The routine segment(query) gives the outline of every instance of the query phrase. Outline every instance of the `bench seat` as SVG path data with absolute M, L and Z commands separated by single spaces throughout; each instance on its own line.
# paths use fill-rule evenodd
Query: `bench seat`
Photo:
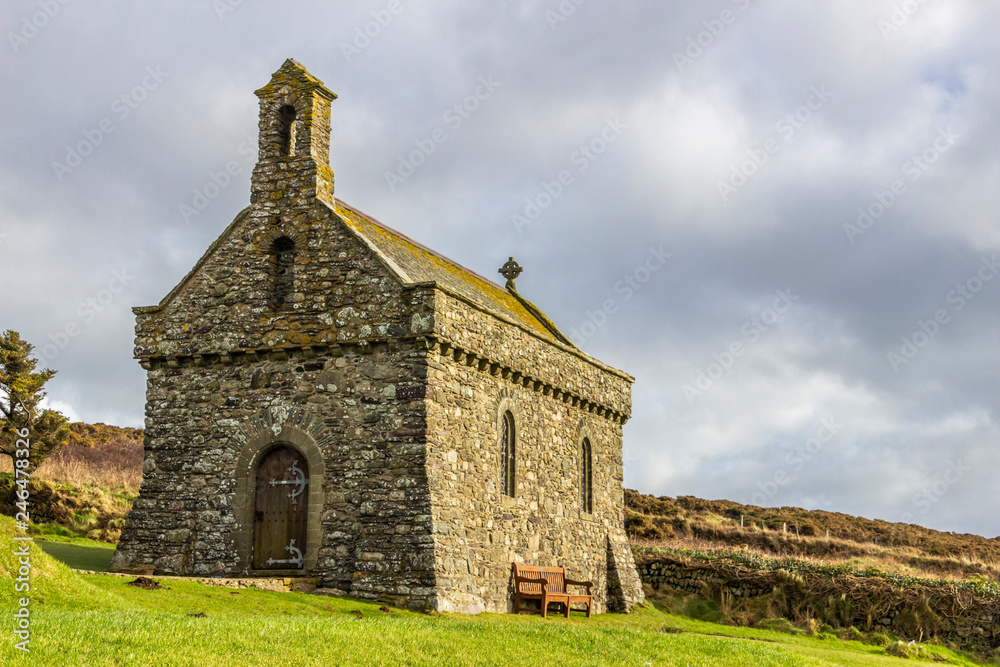
M 565 610 L 565 615 L 568 619 L 572 604 L 585 604 L 588 619 L 592 614 L 592 594 L 593 582 L 572 580 L 566 577 L 564 567 L 555 567 L 535 566 L 516 563 L 512 563 L 515 590 L 514 613 L 519 614 L 523 612 L 538 613 L 539 611 L 522 605 L 525 600 L 536 599 L 540 601 L 540 614 L 544 619 L 547 615 L 548 605 L 552 603 L 562 604 Z M 569 590 L 568 586 L 585 587 L 586 593 L 574 593 Z

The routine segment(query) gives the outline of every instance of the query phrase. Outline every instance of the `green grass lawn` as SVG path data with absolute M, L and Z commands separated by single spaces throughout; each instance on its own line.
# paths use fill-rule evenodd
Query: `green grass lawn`
M 191 665 L 206 666 L 255 665 L 532 665 L 550 663 L 564 665 L 792 666 L 921 664 L 887 656 L 883 649 L 858 643 L 718 625 L 668 614 L 650 606 L 629 615 L 605 614 L 588 619 L 575 613 L 572 618 L 485 614 L 474 617 L 455 615 L 425 615 L 395 610 L 385 613 L 378 606 L 351 599 L 206 586 L 192 581 L 162 579 L 163 590 L 144 590 L 126 585 L 130 578 L 77 574 L 47 553 L 53 544 L 32 547 L 31 654 L 13 650 L 11 604 L 21 594 L 13 591 L 12 522 L 0 517 L 0 597 L 5 603 L 0 664 L 71 665 Z M 933 649 L 953 664 L 975 665 L 943 649 Z
M 72 568 L 76 569 L 102 572 L 107 570 L 114 553 L 114 546 L 104 543 L 82 538 L 46 537 L 42 539 L 36 538 L 36 543 L 45 553 Z

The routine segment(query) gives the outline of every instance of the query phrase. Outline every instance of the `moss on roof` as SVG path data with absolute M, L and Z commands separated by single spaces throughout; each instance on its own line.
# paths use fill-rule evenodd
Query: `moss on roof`
M 565 343 L 570 343 L 543 313 L 533 314 L 523 301 L 506 289 L 403 235 L 360 211 L 337 200 L 335 211 L 353 230 L 371 243 L 404 273 L 400 278 L 406 282 L 416 283 L 433 281 L 442 284 L 488 310 L 500 313 L 523 325 L 532 332 L 550 341 Z

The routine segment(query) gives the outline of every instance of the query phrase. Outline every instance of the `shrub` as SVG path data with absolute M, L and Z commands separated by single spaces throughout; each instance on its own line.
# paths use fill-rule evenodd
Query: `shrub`
M 837 634 L 839 638 L 843 640 L 863 642 L 865 639 L 865 634 L 852 625 L 852 626 L 839 630 Z
M 864 643 L 876 646 L 885 647 L 890 645 L 894 641 L 887 634 L 880 632 L 875 632 L 865 636 Z
M 889 644 L 885 647 L 885 652 L 890 655 L 903 658 L 907 658 L 911 657 L 910 647 L 905 643 L 901 641 L 897 641 Z

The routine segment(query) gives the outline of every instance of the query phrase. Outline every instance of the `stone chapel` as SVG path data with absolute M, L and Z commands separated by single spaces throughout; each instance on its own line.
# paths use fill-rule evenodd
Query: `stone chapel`
M 511 259 L 502 269 L 505 287 L 476 274 L 333 197 L 335 176 L 329 165 L 331 91 L 294 60 L 288 60 L 256 94 L 259 98 L 259 156 L 252 175 L 250 205 L 238 214 L 178 285 L 156 306 L 136 307 L 135 357 L 147 372 L 145 455 L 142 489 L 123 530 L 111 568 L 121 571 L 179 575 L 309 577 L 346 594 L 418 610 L 508 612 L 512 603 L 511 562 L 565 566 L 569 577 L 594 581 L 594 611 L 626 611 L 644 598 L 624 529 L 622 427 L 630 415 L 632 377 L 586 355 L 515 288 L 520 267 Z

